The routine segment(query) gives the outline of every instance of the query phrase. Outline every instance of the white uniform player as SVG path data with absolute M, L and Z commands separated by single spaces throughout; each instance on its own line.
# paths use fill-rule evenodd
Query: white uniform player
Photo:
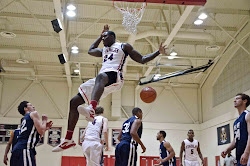
M 123 76 L 123 72 L 126 64 L 126 60 L 128 55 L 136 62 L 144 64 L 152 60 L 156 57 L 161 54 L 165 54 L 166 46 L 160 45 L 158 50 L 154 52 L 147 55 L 143 56 L 137 51 L 128 43 L 117 43 L 115 33 L 109 30 L 109 26 L 105 25 L 103 30 L 101 34 L 97 39 L 90 47 L 88 51 L 88 54 L 95 57 L 103 57 L 103 62 L 102 67 L 98 75 L 93 79 L 91 79 L 81 85 L 78 90 L 80 92 L 70 100 L 70 108 L 68 122 L 67 132 L 65 138 L 59 145 L 52 149 L 53 152 L 59 152 L 67 149 L 72 147 L 76 145 L 72 138 L 73 133 L 80 114 L 85 116 L 88 121 L 94 121 L 95 110 L 100 100 L 105 97 L 109 94 L 117 91 L 121 89 L 124 83 Z M 103 49 L 97 48 L 102 40 L 104 47 Z M 81 105 L 85 103 L 89 105 L 86 108 Z
M 197 152 L 198 145 L 198 141 L 194 139 L 193 142 L 191 142 L 187 139 L 184 140 L 185 146 L 185 150 L 184 161 L 184 165 L 187 166 L 198 166 L 200 165 L 198 159 L 198 150 Z
M 101 143 L 101 137 L 103 129 L 107 132 L 107 123 L 107 119 L 100 115 L 98 115 L 97 117 L 96 115 L 94 122 L 89 122 L 87 127 L 84 132 L 84 140 L 82 144 L 82 149 L 87 161 L 87 166 L 100 166 L 101 156 L 102 156 L 103 146 Z M 106 138 L 105 141 L 107 142 Z
M 195 139 L 193 138 L 194 136 L 194 132 L 191 128 L 188 132 L 188 138 L 183 141 L 181 146 L 180 155 L 180 166 L 182 166 L 182 155 L 185 150 L 184 159 L 184 166 L 199 166 L 200 164 L 198 160 L 198 155 L 202 161 L 203 166 L 204 164 L 204 160 L 202 154 L 200 150 L 199 142 Z
M 113 71 L 117 73 L 117 78 L 116 83 L 114 83 L 110 85 L 105 87 L 101 99 L 106 97 L 109 93 L 115 92 L 121 89 L 124 83 L 123 76 L 123 70 L 126 64 L 127 54 L 126 55 L 122 49 L 122 43 L 115 42 L 114 44 L 109 47 L 104 47 L 102 52 L 102 56 L 103 60 L 102 67 L 99 73 L 101 73 Z M 95 84 L 95 79 L 97 78 L 93 78 L 82 84 L 80 86 L 78 90 L 87 104 L 90 104 L 91 99 L 91 95 Z

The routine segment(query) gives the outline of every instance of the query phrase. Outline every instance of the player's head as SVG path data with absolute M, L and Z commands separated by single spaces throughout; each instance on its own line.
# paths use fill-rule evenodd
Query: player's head
M 142 119 L 142 116 L 143 114 L 141 109 L 137 107 L 136 107 L 132 110 L 132 114 L 135 115 L 140 119 Z
M 165 139 L 166 136 L 166 132 L 162 130 L 158 132 L 157 135 L 157 140 L 160 140 L 161 138 Z
M 107 47 L 107 46 L 110 47 L 114 42 L 115 44 L 116 37 L 115 33 L 112 31 L 106 31 L 105 33 L 104 31 L 102 35 L 104 36 L 102 38 L 104 46 Z
M 194 131 L 191 129 L 189 130 L 187 135 L 189 139 L 193 139 L 194 135 Z
M 104 113 L 104 108 L 102 107 L 96 107 L 95 112 L 96 115 L 99 115 Z
M 243 107 L 246 108 L 249 106 L 250 102 L 250 97 L 247 95 L 243 93 L 238 93 L 235 97 L 234 103 L 234 107 L 237 108 Z
M 27 101 L 23 101 L 19 104 L 18 109 L 19 113 L 24 116 L 27 112 L 30 112 L 35 111 L 35 107 L 30 103 Z

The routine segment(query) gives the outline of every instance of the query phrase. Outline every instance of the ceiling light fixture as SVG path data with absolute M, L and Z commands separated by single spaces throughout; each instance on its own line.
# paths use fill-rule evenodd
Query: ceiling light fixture
M 75 54 L 79 53 L 79 50 L 77 49 L 72 49 L 71 52 Z
M 75 10 L 76 10 L 76 6 L 72 4 L 68 4 L 67 7 L 67 9 L 72 11 Z
M 206 13 L 201 13 L 198 17 L 198 18 L 203 20 L 207 18 L 208 17 Z
M 194 21 L 194 24 L 197 25 L 201 25 L 203 22 L 203 20 L 198 19 Z
M 168 56 L 168 59 L 172 60 L 170 59 L 175 59 L 175 57 L 173 56 Z
M 67 16 L 72 17 L 76 16 L 76 15 L 75 11 L 69 10 L 71 11 L 67 11 L 66 15 L 67 13 Z
M 173 50 L 170 54 L 170 56 L 174 56 L 178 55 L 177 52 Z
M 76 45 L 72 46 L 71 50 L 72 49 L 73 50 L 78 50 L 79 49 Z
M 75 74 L 76 73 L 80 73 L 80 70 L 78 69 L 74 69 Z

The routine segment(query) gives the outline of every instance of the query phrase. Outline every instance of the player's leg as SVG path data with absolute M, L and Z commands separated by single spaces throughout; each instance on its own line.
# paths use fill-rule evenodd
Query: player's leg
M 91 147 L 90 143 L 91 145 L 90 141 L 86 141 L 88 140 L 84 141 L 83 140 L 82 146 L 82 150 L 84 155 L 86 159 L 87 166 L 90 166 L 91 165 L 90 158 L 90 153 Z
M 192 163 L 190 161 L 186 160 L 184 160 L 184 166 L 192 166 Z
M 104 166 L 104 161 L 103 152 L 103 148 L 102 150 L 101 158 L 100 162 L 100 166 Z
M 94 86 L 92 92 L 91 97 L 91 101 L 89 106 L 87 107 L 79 106 L 78 109 L 79 113 L 80 113 L 87 117 L 87 120 L 93 121 L 94 119 L 92 116 L 92 111 L 93 113 L 100 99 L 105 97 L 109 94 L 120 89 L 122 87 L 123 83 L 123 81 L 119 81 L 122 79 L 117 79 L 118 77 L 118 73 L 113 71 L 107 71 L 109 72 L 101 73 L 96 77 L 96 78 Z M 116 84 L 115 85 L 115 86 L 112 85 Z
M 131 165 L 136 166 L 137 162 L 137 147 L 134 146 L 134 149 L 132 149 L 133 154 L 132 158 L 133 156 L 132 160 L 133 164 Z
M 26 150 L 27 159 L 28 163 L 27 161 L 28 165 L 29 166 L 36 166 L 35 155 L 33 150 Z
M 133 164 L 132 163 L 133 158 L 132 154 L 132 150 L 131 152 L 132 148 L 130 151 L 130 144 L 128 143 L 120 143 L 116 146 L 120 146 L 116 149 L 115 158 L 116 156 L 115 166 L 128 166 L 128 163 L 130 163 L 129 165 Z
M 59 145 L 52 149 L 52 152 L 58 152 L 67 149 L 76 145 L 74 141 L 72 140 L 73 132 L 79 117 L 79 113 L 77 109 L 78 106 L 84 103 L 84 100 L 80 94 L 78 94 L 72 98 L 70 102 L 70 106 L 68 122 L 68 126 L 66 135 L 65 139 L 63 139 Z
M 12 152 L 10 162 L 10 166 L 18 166 L 22 164 L 23 164 L 23 158 L 22 154 L 23 156 L 22 150 L 14 150 L 16 151 Z
M 91 141 L 93 142 L 92 146 L 90 150 L 90 158 L 91 166 L 100 166 L 101 157 L 103 148 L 103 145 L 99 142 L 95 141 Z
M 109 82 L 109 78 L 107 74 L 105 73 L 100 73 L 96 78 L 94 87 L 92 92 L 90 105 L 87 107 L 83 108 L 83 110 L 82 110 L 84 115 L 85 115 L 84 111 L 87 113 L 96 109 L 98 102 L 100 99 L 104 91 L 105 85 Z M 80 107 L 79 109 L 81 110 Z M 86 111 L 85 110 L 86 108 Z
M 200 165 L 199 161 L 194 161 L 194 166 L 200 166 Z

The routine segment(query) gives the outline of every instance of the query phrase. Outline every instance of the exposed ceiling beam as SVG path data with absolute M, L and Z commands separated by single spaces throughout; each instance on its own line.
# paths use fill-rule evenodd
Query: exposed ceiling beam
M 59 31 L 60 40 L 62 51 L 63 55 L 64 54 L 67 61 L 69 60 L 69 57 L 66 45 L 67 45 L 66 42 L 66 36 L 65 29 L 62 29 L 60 33 Z M 64 26 L 64 22 L 62 16 L 62 8 L 61 1 L 59 0 L 53 0 L 55 9 L 56 16 L 61 22 L 63 28 Z M 67 79 L 68 87 L 71 88 L 72 86 L 72 81 L 70 75 L 70 68 L 69 63 L 64 63 L 65 70 Z
M 204 30 L 204 29 L 209 30 L 222 30 L 217 26 L 204 26 L 206 25 L 195 26 L 187 24 L 183 24 L 181 28 L 185 29 L 189 29 Z M 23 18 L 33 18 L 32 15 L 28 14 L 15 13 L 7 12 L 2 12 L 1 11 L 0 16 L 12 17 Z M 95 24 L 108 24 L 121 25 L 122 23 L 122 17 L 119 19 L 114 19 L 116 20 L 108 19 L 101 19 Z M 77 21 L 78 23 L 82 22 L 83 23 L 89 23 L 91 24 L 97 20 L 96 18 L 89 18 L 85 17 L 87 18 L 78 18 Z M 55 19 L 55 16 L 41 15 L 39 15 L 35 14 L 36 18 L 40 19 L 51 20 Z M 148 26 L 153 26 L 153 23 L 149 21 L 141 21 L 137 26 L 137 27 Z M 237 31 L 237 28 L 235 27 L 223 27 L 225 30 L 230 31 Z M 163 24 L 165 24 L 165 22 L 158 21 L 155 25 L 156 27 L 160 27 Z M 70 20 L 70 22 L 75 22 L 75 20 Z M 172 26 L 175 26 L 175 24 L 172 24 Z

